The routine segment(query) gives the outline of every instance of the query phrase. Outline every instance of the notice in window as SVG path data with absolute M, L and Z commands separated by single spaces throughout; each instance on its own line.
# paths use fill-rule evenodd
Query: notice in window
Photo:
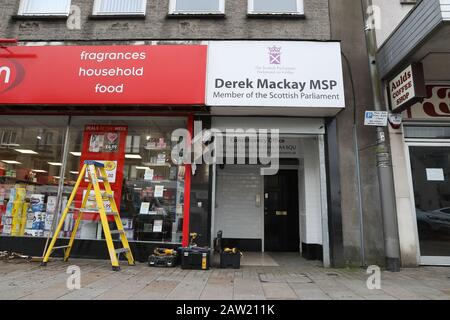
M 149 214 L 150 203 L 148 202 L 142 202 L 141 205 L 140 210 L 140 214 Z
M 153 228 L 153 232 L 162 232 L 163 220 L 155 220 L 154 223 Z
M 154 197 L 163 197 L 164 188 L 165 187 L 161 185 L 157 185 L 156 187 L 155 185 Z
M 444 170 L 441 168 L 427 168 L 426 170 L 427 180 L 430 181 L 445 181 Z
M 153 179 L 154 174 L 154 170 L 149 168 L 145 170 L 144 176 L 144 180 L 148 181 L 152 181 Z

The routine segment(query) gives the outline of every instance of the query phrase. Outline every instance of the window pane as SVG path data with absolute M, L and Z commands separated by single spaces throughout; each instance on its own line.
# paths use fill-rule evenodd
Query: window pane
M 280 13 L 281 12 L 297 12 L 297 0 L 253 0 L 253 6 L 254 12 Z
M 450 206 L 450 186 L 449 182 L 450 174 L 450 147 L 421 147 L 410 147 L 410 155 L 413 185 L 417 219 L 421 256 L 450 256 L 450 217 L 448 213 Z
M 141 11 L 143 7 L 144 9 L 143 3 L 146 0 L 97 0 L 100 1 L 99 12 L 97 13 L 146 13 Z
M 0 118 L 0 135 L 1 139 L 0 150 L 0 232 L 1 236 L 46 236 L 47 232 L 51 229 L 53 218 L 56 212 L 56 203 L 62 158 L 65 129 L 68 117 L 43 117 L 36 120 L 31 117 L 21 117 L 9 116 Z
M 216 12 L 220 10 L 220 0 L 176 0 L 176 11 L 185 12 Z
M 19 14 L 68 14 L 68 10 L 70 2 L 70 0 L 22 0 L 23 3 L 22 12 L 19 12 Z
M 439 127 L 435 126 L 431 127 L 407 126 L 404 126 L 404 133 L 406 138 L 411 138 L 409 139 L 417 138 L 415 139 L 422 138 L 427 138 L 446 139 L 450 138 L 450 127 Z

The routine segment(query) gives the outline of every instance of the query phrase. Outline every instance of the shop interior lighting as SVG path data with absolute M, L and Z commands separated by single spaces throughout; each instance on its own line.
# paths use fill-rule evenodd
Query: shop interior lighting
M 151 169 L 149 167 L 145 166 L 136 166 L 135 168 L 138 170 L 144 170 Z
M 31 171 L 35 172 L 36 173 L 47 173 L 47 171 L 38 169 L 32 169 Z
M 77 171 L 70 171 L 71 174 L 77 175 L 80 173 Z
M 126 154 L 125 157 L 127 159 L 142 159 L 142 157 L 140 155 L 136 154 Z
M 3 162 L 7 164 L 18 164 L 18 165 L 22 163 L 17 161 L 11 160 L 0 160 Z
M 13 149 L 16 151 L 23 154 L 38 154 L 38 153 L 32 150 L 26 149 Z
M 49 165 L 54 166 L 62 166 L 62 163 L 54 162 L 48 162 Z
M 74 155 L 72 156 L 80 157 L 81 156 L 81 152 L 70 152 L 70 154 Z

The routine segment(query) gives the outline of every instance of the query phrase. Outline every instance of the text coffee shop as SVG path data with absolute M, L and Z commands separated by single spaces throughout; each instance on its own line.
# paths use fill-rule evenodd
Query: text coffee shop
M 189 245 L 190 233 L 198 233 L 201 245 L 212 246 L 217 233 L 221 232 L 224 244 L 250 251 L 301 251 L 305 257 L 329 262 L 326 157 L 324 137 L 326 133 L 325 118 L 334 116 L 345 107 L 340 44 L 335 42 L 286 41 L 208 41 L 192 44 L 90 46 L 34 45 L 25 43 L 0 50 L 0 249 L 41 256 L 47 239 L 54 229 L 73 189 L 85 160 L 93 160 L 104 164 L 125 231 L 135 258 L 144 262 L 155 247 L 176 247 Z M 72 253 L 73 257 L 108 258 L 94 194 L 89 194 Z M 60 237 L 69 238 L 81 203 L 87 192 L 88 181 L 83 179 L 75 197 L 75 205 L 65 219 Z M 108 197 L 103 202 L 108 211 Z

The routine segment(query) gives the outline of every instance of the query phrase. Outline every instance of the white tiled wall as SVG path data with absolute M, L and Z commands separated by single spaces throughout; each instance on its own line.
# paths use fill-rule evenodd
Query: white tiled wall
M 305 210 L 301 214 L 300 221 L 301 219 L 301 242 L 308 244 L 322 244 L 322 233 L 321 204 L 319 162 L 318 143 L 316 138 L 311 138 L 309 139 L 302 139 L 302 141 L 304 152 L 304 181 L 300 181 L 305 184 L 301 189 L 305 189 L 305 206 L 304 204 Z

